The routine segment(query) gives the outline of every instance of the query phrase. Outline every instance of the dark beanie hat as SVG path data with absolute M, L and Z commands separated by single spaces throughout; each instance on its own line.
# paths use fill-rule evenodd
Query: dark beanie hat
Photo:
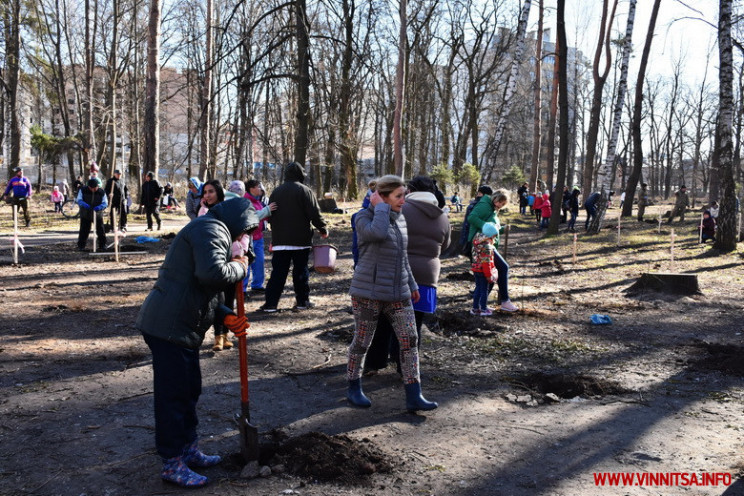
M 97 187 L 99 186 L 99 182 L 95 179 L 89 179 L 87 183 L 87 186 L 91 188 Z

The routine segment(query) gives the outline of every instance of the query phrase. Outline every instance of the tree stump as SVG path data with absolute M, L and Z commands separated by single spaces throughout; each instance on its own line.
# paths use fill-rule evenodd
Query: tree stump
M 680 295 L 691 295 L 702 294 L 698 284 L 698 279 L 696 274 L 675 273 L 643 273 L 639 279 L 631 286 L 625 290 L 628 295 L 632 295 L 652 291 L 669 294 Z
M 335 211 L 339 210 L 335 199 L 331 198 L 325 198 L 318 200 L 319 206 L 322 213 L 338 213 Z

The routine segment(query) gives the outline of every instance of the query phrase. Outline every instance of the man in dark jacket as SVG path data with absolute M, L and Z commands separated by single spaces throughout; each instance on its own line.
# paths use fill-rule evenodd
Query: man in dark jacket
M 147 230 L 151 231 L 153 227 L 152 217 L 154 216 L 157 222 L 157 231 L 161 230 L 161 221 L 158 210 L 160 198 L 162 194 L 162 189 L 158 182 L 154 178 L 154 173 L 150 171 L 146 174 L 144 183 L 142 185 L 141 198 L 140 203 L 145 210 L 147 221 Z
M 269 203 L 275 203 L 279 206 L 272 214 L 270 220 L 272 236 L 272 271 L 265 291 L 265 303 L 260 309 L 265 312 L 272 313 L 276 311 L 291 265 L 293 266 L 292 275 L 296 301 L 295 310 L 303 310 L 311 306 L 309 299 L 310 292 L 308 262 L 310 251 L 312 247 L 313 226 L 319 231 L 324 239 L 329 236 L 325 221 L 322 217 L 317 199 L 311 189 L 303 184 L 306 175 L 300 163 L 292 162 L 286 166 L 284 177 L 285 182 L 273 191 L 269 199 Z
M 682 185 L 679 190 L 675 193 L 676 199 L 674 207 L 669 217 L 668 223 L 672 223 L 675 216 L 680 216 L 680 221 L 684 222 L 685 211 L 689 206 L 690 204 L 686 186 Z
M 643 222 L 644 219 L 645 209 L 649 204 L 649 196 L 647 187 L 647 183 L 641 183 L 641 190 L 639 194 L 637 218 L 638 222 Z
M 156 448 L 163 461 L 162 479 L 187 487 L 198 487 L 206 484 L 208 479 L 192 471 L 189 467 L 207 467 L 220 463 L 221 457 L 204 455 L 198 448 L 196 407 L 201 391 L 201 375 L 199 363 L 199 348 L 208 329 L 216 320 L 232 313 L 232 309 L 220 305 L 219 296 L 226 287 L 243 279 L 247 273 L 248 259 L 242 258 L 231 261 L 231 243 L 258 227 L 258 218 L 248 199 L 236 198 L 217 204 L 209 212 L 186 225 L 174 239 L 160 269 L 157 281 L 140 309 L 135 325 L 152 351 L 153 358 L 155 425 Z
M 105 250 L 106 244 L 103 216 L 102 212 L 108 205 L 108 201 L 105 192 L 98 186 L 98 181 L 94 179 L 90 179 L 86 187 L 80 189 L 76 200 L 80 208 L 80 225 L 77 246 L 80 251 L 85 250 L 91 227 L 95 216 L 97 241 L 99 250 Z
M 526 213 L 526 209 L 528 205 L 528 183 L 524 182 L 517 190 L 517 194 L 519 199 L 519 208 L 520 214 L 525 215 Z
M 586 198 L 584 204 L 584 208 L 586 212 L 587 217 L 585 223 L 585 230 L 588 230 L 592 220 L 597 214 L 597 203 L 599 202 L 601 195 L 599 192 L 594 192 Z
M 108 197 L 110 207 L 109 220 L 112 231 L 116 225 L 122 232 L 126 232 L 127 218 L 126 199 L 128 195 L 128 189 L 125 183 L 121 179 L 121 170 L 114 170 L 113 176 L 107 182 L 104 189 Z M 118 224 L 115 225 L 114 220 L 118 215 Z

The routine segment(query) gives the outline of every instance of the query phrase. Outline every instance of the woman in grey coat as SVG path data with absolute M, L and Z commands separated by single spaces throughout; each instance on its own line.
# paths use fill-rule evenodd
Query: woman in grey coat
M 437 403 L 427 401 L 421 394 L 416 326 L 412 302 L 417 302 L 421 298 L 407 258 L 407 231 L 405 219 L 401 213 L 406 191 L 404 183 L 398 176 L 387 175 L 378 179 L 376 191 L 370 198 L 370 206 L 356 215 L 355 222 L 359 248 L 359 258 L 352 280 L 350 292 L 355 322 L 355 334 L 349 349 L 347 375 L 349 383 L 347 397 L 354 406 L 371 407 L 371 401 L 364 394 L 361 387 L 361 379 L 365 357 L 375 333 L 379 315 L 386 314 L 399 340 L 401 365 L 406 394 L 406 407 L 409 411 L 437 409 Z

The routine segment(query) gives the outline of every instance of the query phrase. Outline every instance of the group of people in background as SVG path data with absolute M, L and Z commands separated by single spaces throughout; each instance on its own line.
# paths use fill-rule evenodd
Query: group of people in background
M 586 196 L 582 204 L 580 200 L 581 192 L 579 185 L 574 185 L 570 190 L 568 186 L 563 189 L 562 197 L 560 223 L 567 223 L 567 232 L 575 232 L 575 224 L 582 205 L 586 215 L 585 225 L 587 231 L 597 216 L 599 211 L 599 202 L 602 196 L 600 192 L 593 192 Z M 552 211 L 552 207 L 549 192 L 530 192 L 528 185 L 525 181 L 517 190 L 520 214 L 527 215 L 527 208 L 531 209 L 529 214 L 534 216 L 540 229 L 547 228 Z M 675 202 L 670 212 L 666 214 L 667 222 L 671 224 L 677 216 L 682 223 L 685 219 L 685 213 L 690 207 L 690 202 L 686 186 L 681 184 L 679 190 L 675 192 Z M 637 220 L 643 223 L 646 209 L 651 203 L 647 183 L 641 183 L 637 204 Z M 702 214 L 706 225 L 705 239 L 712 239 L 711 230 L 715 231 L 714 225 L 718 207 L 714 200 Z M 611 190 L 607 195 L 608 206 L 610 206 L 615 192 Z M 625 192 L 621 193 L 619 207 L 623 207 L 625 200 Z

